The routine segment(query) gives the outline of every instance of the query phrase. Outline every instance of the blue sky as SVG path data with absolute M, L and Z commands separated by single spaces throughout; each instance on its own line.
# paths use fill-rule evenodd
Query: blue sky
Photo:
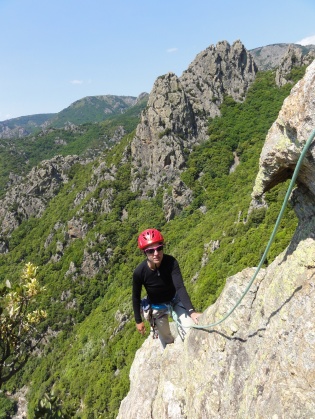
M 0 28 L 1 52 L 0 77 L 0 120 L 41 113 L 53 113 L 61 111 L 75 101 L 86 96 L 113 94 L 137 96 L 144 91 L 150 92 L 157 77 L 171 71 L 180 76 L 200 51 L 219 41 L 226 40 L 230 43 L 240 39 L 248 50 L 269 44 L 303 42 L 308 37 L 308 43 L 315 43 L 315 0 L 265 0 L 261 1 L 235 0 L 79 0 L 0 0 L 1 23 Z

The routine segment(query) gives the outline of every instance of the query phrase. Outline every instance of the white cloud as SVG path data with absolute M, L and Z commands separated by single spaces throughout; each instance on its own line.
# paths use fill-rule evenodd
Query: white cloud
M 168 53 L 173 53 L 178 51 L 178 48 L 170 48 L 166 50 Z
M 303 46 L 307 45 L 311 45 L 311 44 L 315 45 L 315 35 L 314 35 L 307 37 L 302 39 L 302 40 L 295 42 L 296 44 L 305 45 Z
M 69 82 L 72 84 L 83 84 L 83 81 L 81 80 L 76 80 L 76 79 Z

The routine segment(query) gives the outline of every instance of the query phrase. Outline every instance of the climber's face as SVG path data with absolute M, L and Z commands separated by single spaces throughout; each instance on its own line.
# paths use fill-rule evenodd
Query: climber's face
M 155 264 L 153 265 L 159 266 L 162 260 L 163 256 L 163 244 L 158 244 L 153 246 L 151 245 L 144 249 L 144 251 L 147 257 L 149 262 Z

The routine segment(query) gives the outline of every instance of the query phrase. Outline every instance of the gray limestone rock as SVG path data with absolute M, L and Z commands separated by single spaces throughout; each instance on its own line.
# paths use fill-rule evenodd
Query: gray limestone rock
M 78 156 L 69 156 L 65 157 L 57 156 L 52 159 L 44 161 L 39 165 L 33 168 L 25 178 L 11 187 L 4 197 L 0 201 L 0 219 L 1 223 L 0 230 L 0 235 L 9 236 L 12 231 L 19 226 L 22 221 L 31 217 L 39 218 L 43 213 L 47 204 L 57 193 L 62 185 L 68 182 L 68 173 L 73 164 L 79 162 Z
M 259 199 L 265 192 L 276 184 L 289 178 L 292 174 L 304 145 L 310 135 L 315 127 L 315 105 L 314 101 L 315 87 L 315 60 L 307 69 L 305 77 L 294 86 L 289 97 L 286 98 L 277 119 L 273 124 L 269 131 L 260 157 L 259 172 L 257 176 L 253 192 L 253 199 Z M 314 148 L 312 145 L 301 167 L 297 182 L 304 185 L 315 195 L 315 185 L 314 180 L 315 170 L 314 161 L 315 153 Z
M 287 83 L 292 82 L 290 79 L 290 73 L 294 67 L 300 67 L 306 65 L 310 65 L 315 58 L 315 50 L 311 50 L 305 55 L 302 50 L 296 45 L 290 45 L 286 53 L 282 58 L 276 71 L 276 82 L 278 86 L 282 86 Z
M 147 107 L 143 112 L 133 140 L 131 144 L 132 172 L 132 191 L 141 191 L 144 196 L 151 196 L 155 194 L 158 188 L 177 179 L 184 168 L 188 156 L 194 144 L 199 144 L 207 138 L 207 128 L 208 118 L 220 115 L 219 107 L 225 95 L 229 95 L 237 101 L 244 100 L 248 88 L 255 79 L 257 68 L 251 56 L 240 41 L 236 41 L 232 46 L 228 42 L 224 41 L 211 46 L 198 55 L 181 77 L 169 73 L 157 79 L 149 96 Z M 176 190 L 173 194 L 173 204 L 171 209 L 168 199 L 165 216 L 168 220 L 176 213 L 176 205 L 183 205 L 175 199 Z

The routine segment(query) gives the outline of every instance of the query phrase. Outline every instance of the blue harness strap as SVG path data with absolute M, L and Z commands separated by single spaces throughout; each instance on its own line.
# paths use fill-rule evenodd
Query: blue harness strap
M 167 304 L 151 304 L 152 309 L 159 310 L 167 310 L 169 309 L 169 305 Z

